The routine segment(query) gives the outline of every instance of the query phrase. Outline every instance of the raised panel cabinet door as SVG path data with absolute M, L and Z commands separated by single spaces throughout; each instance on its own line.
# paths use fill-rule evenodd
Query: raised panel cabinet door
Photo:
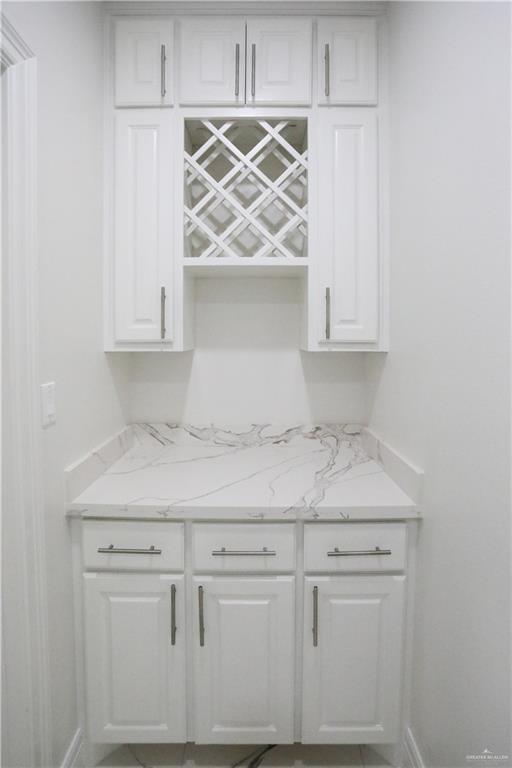
M 179 100 L 181 104 L 211 105 L 216 104 L 233 105 L 245 103 L 245 20 L 234 17 L 183 18 L 180 23 L 180 87 Z
M 399 740 L 400 725 L 402 645 L 405 575 L 395 576 L 305 577 L 302 732 L 302 742 L 307 743 L 389 743 Z
M 195 742 L 200 743 L 293 743 L 294 667 L 294 577 L 198 577 L 194 578 L 194 594 L 195 698 Z
M 247 73 L 246 98 L 247 104 L 269 104 L 298 105 L 311 103 L 312 37 L 312 20 L 308 18 L 292 17 L 250 18 L 247 23 Z
M 103 575 L 87 572 L 84 576 L 85 645 L 87 714 L 89 737 L 93 742 L 108 743 L 145 742 L 186 742 L 185 671 L 185 600 L 183 575 Z
M 318 71 L 318 103 L 323 105 L 352 104 L 377 104 L 377 20 L 373 18 L 324 18 L 318 19 L 318 43 L 317 47 L 318 57 L 317 63 Z
M 114 217 L 114 262 L 113 267 L 115 340 L 119 342 L 172 341 L 172 294 L 172 129 L 170 112 L 163 110 L 122 110 L 115 117 Z
M 379 326 L 379 282 L 377 117 L 370 109 L 337 109 L 320 111 L 318 122 L 320 142 L 318 148 L 319 193 L 318 198 L 319 247 L 318 253 L 321 284 L 319 288 L 320 322 L 320 339 L 336 342 L 374 342 L 378 340 Z
M 116 106 L 168 106 L 172 104 L 173 55 L 173 42 L 174 32 L 173 21 L 169 19 L 118 18 L 114 20 L 114 97 Z

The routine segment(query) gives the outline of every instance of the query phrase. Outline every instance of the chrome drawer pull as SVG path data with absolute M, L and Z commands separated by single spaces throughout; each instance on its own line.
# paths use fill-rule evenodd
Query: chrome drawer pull
M 162 554 L 162 549 L 156 549 L 152 544 L 148 549 L 130 548 L 117 548 L 112 544 L 108 547 L 101 547 L 97 549 L 98 553 L 113 554 L 137 554 L 154 555 L 158 555 Z
M 314 586 L 313 591 L 313 626 L 312 630 L 313 638 L 313 647 L 318 647 L 318 586 Z
M 176 587 L 173 583 L 171 586 L 171 645 L 175 646 L 176 642 L 176 633 L 177 629 L 176 622 Z
M 250 551 L 236 550 L 226 550 L 224 547 L 219 550 L 213 550 L 211 554 L 214 556 L 276 556 L 276 551 L 271 551 L 265 547 L 261 550 Z
M 333 551 L 327 551 L 327 557 L 349 556 L 357 556 L 380 555 L 390 555 L 392 554 L 391 550 L 387 549 L 380 549 L 379 547 L 375 547 L 375 549 L 371 550 L 347 551 L 340 551 L 336 546 Z
M 166 67 L 165 69 L 166 61 L 166 47 L 163 43 L 161 46 L 160 67 L 161 91 L 161 96 L 163 100 L 166 94 Z
M 204 591 L 203 586 L 198 586 L 198 597 L 199 619 L 199 633 L 200 647 L 203 647 L 205 643 L 205 635 L 204 612 Z

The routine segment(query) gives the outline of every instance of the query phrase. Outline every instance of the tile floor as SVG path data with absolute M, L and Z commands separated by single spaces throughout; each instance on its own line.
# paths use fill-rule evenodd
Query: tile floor
M 247 756 L 260 748 L 245 745 L 239 746 L 200 746 L 189 743 L 184 745 L 128 745 L 118 748 L 100 763 L 101 768 L 230 768 Z M 325 746 L 279 745 L 270 751 L 262 761 L 261 768 L 371 768 L 388 765 L 367 747 L 351 746 Z M 239 768 L 246 768 L 248 761 L 244 761 Z

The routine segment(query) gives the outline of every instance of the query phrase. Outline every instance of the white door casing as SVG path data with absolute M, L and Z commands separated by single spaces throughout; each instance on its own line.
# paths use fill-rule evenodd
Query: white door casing
M 2 397 L 5 406 L 2 410 L 2 441 L 9 449 L 2 454 L 2 578 L 4 586 L 2 604 L 2 764 L 27 768 L 52 764 L 51 735 L 51 712 L 47 602 L 40 412 L 39 407 L 38 302 L 37 163 L 37 63 L 33 53 L 7 19 L 2 14 L 0 47 L 2 103 Z

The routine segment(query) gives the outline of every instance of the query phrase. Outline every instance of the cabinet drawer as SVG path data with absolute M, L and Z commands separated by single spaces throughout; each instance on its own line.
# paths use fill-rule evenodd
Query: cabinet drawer
M 286 524 L 196 524 L 193 528 L 193 538 L 192 543 L 194 570 L 198 570 L 231 572 L 243 570 L 248 571 L 289 571 L 295 569 L 295 543 L 294 526 Z
M 406 550 L 406 528 L 404 524 L 316 524 L 305 524 L 304 551 L 305 555 L 305 571 L 347 572 L 352 571 L 379 572 L 403 570 L 405 566 Z
M 184 570 L 184 527 L 182 523 L 168 523 L 95 521 L 84 521 L 82 539 L 84 567 L 88 569 L 101 570 L 126 570 L 153 571 Z

